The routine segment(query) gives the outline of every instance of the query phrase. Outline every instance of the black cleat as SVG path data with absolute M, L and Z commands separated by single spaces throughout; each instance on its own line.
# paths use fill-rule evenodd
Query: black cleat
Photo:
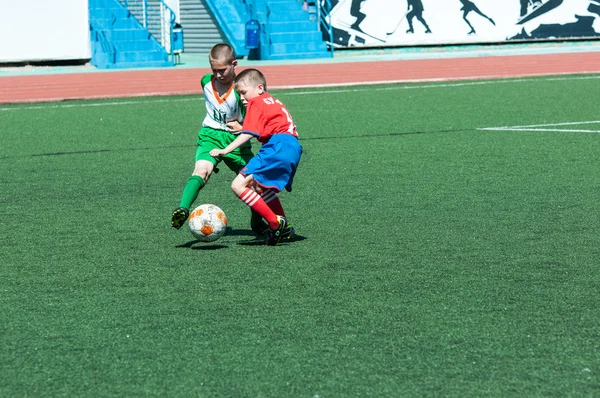
M 290 241 L 294 239 L 296 235 L 294 227 L 290 224 L 288 223 L 282 234 L 281 239 L 283 241 Z
M 280 242 L 288 225 L 286 218 L 281 216 L 277 216 L 278 222 L 278 227 L 273 229 L 270 228 L 268 232 L 267 238 L 264 242 L 268 245 L 275 245 Z
M 176 229 L 180 229 L 188 218 L 189 214 L 189 210 L 185 208 L 181 207 L 180 207 L 176 209 L 175 209 L 172 214 L 172 227 Z

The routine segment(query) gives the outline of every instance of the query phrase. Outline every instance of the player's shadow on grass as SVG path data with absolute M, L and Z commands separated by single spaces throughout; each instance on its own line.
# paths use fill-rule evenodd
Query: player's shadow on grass
M 234 229 L 227 227 L 224 237 L 231 236 L 248 236 L 254 238 L 251 240 L 239 242 L 236 244 L 247 246 L 257 246 L 264 245 L 265 235 L 256 236 L 254 232 L 250 229 Z M 228 245 L 216 243 L 205 242 L 205 243 L 196 240 L 192 240 L 182 244 L 174 246 L 177 248 L 188 248 L 194 250 L 214 250 L 226 248 L 228 247 Z M 288 244 L 307 239 L 304 236 L 296 234 L 292 240 L 288 241 L 283 241 L 278 244 L 282 245 Z
M 227 227 L 226 231 L 225 236 L 255 236 L 256 234 L 250 229 L 237 229 L 235 230 L 229 227 Z
M 228 245 L 216 243 L 204 242 L 200 242 L 197 240 L 192 240 L 182 244 L 174 246 L 177 248 L 186 248 L 194 250 L 213 250 L 222 249 L 228 247 Z M 235 230 L 230 227 L 227 227 L 224 236 L 255 236 L 255 234 L 252 230 L 248 229 L 240 230 Z M 259 242 L 262 243 L 262 240 Z
M 258 246 L 265 245 L 265 237 L 266 236 L 262 235 L 260 236 L 256 236 L 253 240 L 247 241 L 238 242 L 237 244 L 245 246 Z M 296 242 L 301 241 L 307 239 L 304 236 L 296 234 L 293 239 L 288 241 L 286 240 L 281 241 L 278 245 L 283 245 L 292 244 Z

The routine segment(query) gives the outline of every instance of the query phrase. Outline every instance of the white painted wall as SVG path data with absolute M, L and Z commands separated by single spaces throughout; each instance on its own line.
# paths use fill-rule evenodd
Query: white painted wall
M 167 6 L 173 10 L 175 12 L 176 16 L 176 22 L 180 23 L 180 7 L 179 0 L 164 0 Z
M 13 62 L 91 59 L 88 0 L 0 0 L 0 63 Z

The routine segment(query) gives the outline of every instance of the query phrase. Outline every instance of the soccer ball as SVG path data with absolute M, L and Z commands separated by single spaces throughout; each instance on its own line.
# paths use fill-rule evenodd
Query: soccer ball
M 203 205 L 196 207 L 191 213 L 188 220 L 189 229 L 195 238 L 202 242 L 213 242 L 223 236 L 226 230 L 227 222 L 225 214 L 218 206 L 211 204 L 203 204 Z

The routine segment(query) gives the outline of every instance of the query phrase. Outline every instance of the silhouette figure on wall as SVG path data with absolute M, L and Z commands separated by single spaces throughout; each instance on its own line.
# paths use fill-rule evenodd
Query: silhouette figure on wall
M 409 25 L 409 29 L 405 33 L 414 33 L 412 21 L 414 17 L 421 22 L 421 23 L 426 29 L 425 33 L 431 33 L 430 29 L 423 17 L 422 14 L 424 10 L 423 5 L 421 0 L 407 0 L 409 10 L 406 16 Z
M 517 24 L 523 24 L 532 20 L 556 8 L 562 4 L 564 0 L 548 0 L 544 2 L 532 0 L 530 0 L 529 3 L 533 8 L 527 10 L 529 11 L 517 21 Z
M 528 2 L 527 13 L 520 18 L 517 22 L 517 26 L 527 24 L 527 27 L 523 26 L 520 32 L 513 36 L 506 39 L 510 40 L 524 40 L 554 38 L 552 39 L 569 38 L 591 38 L 600 37 L 600 30 L 597 26 L 600 19 L 600 5 L 597 0 L 582 1 L 552 0 L 544 0 L 534 5 L 531 0 Z M 536 19 L 559 7 L 564 3 L 566 7 L 562 8 L 560 13 L 554 13 L 550 19 L 543 22 L 536 22 Z
M 463 18 L 470 28 L 469 35 L 476 34 L 475 30 L 467 18 L 467 17 L 470 12 L 474 12 L 480 15 L 488 20 L 495 26 L 495 22 L 489 17 L 480 11 L 476 5 L 472 2 L 468 0 L 459 0 L 464 5 L 460 8 L 463 12 Z
M 541 0 L 520 0 L 521 7 L 520 10 L 520 16 L 521 18 L 525 16 L 528 12 L 528 8 L 530 4 L 533 7 L 537 7 L 541 2 Z
M 574 38 L 579 37 L 583 38 L 600 37 L 600 33 L 595 30 L 593 25 L 596 17 L 592 16 L 587 16 L 575 15 L 577 21 L 575 22 L 564 24 L 557 23 L 553 24 L 541 24 L 529 34 L 523 29 L 522 32 L 508 39 L 511 40 L 536 39 L 555 38 Z
M 366 17 L 366 14 L 362 13 L 360 10 L 362 3 L 366 0 L 352 0 L 350 11 L 350 14 L 356 18 L 355 22 L 351 25 L 351 28 L 360 32 L 362 32 L 362 31 L 359 26 Z

